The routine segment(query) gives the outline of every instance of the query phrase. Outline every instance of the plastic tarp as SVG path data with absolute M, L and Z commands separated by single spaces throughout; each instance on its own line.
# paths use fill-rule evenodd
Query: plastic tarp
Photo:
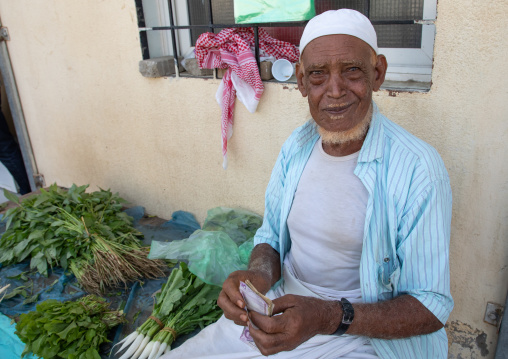
M 25 346 L 19 339 L 15 333 L 15 324 L 10 324 L 12 319 L 0 313 L 0 358 L 5 359 L 18 359 L 20 358 Z M 31 354 L 24 357 L 28 359 L 33 359 L 38 358 Z

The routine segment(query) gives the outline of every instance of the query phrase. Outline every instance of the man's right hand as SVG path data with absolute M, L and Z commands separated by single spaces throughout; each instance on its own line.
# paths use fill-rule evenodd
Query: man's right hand
M 247 326 L 248 322 L 247 314 L 244 308 L 245 307 L 245 303 L 239 290 L 240 282 L 248 280 L 252 283 L 259 292 L 266 294 L 271 287 L 271 280 L 270 276 L 263 272 L 255 270 L 248 270 L 244 271 L 236 271 L 230 274 L 224 283 L 217 302 L 224 312 L 225 317 L 233 321 L 236 325 Z

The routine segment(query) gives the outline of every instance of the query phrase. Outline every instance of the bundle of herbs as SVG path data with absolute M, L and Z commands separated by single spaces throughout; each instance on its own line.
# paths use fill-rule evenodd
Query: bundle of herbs
M 117 353 L 127 350 L 120 359 L 155 359 L 168 352 L 177 337 L 191 332 L 198 328 L 202 328 L 216 321 L 222 315 L 222 311 L 217 305 L 217 300 L 221 287 L 207 284 L 190 272 L 186 264 L 181 261 L 179 268 L 175 268 L 166 282 L 155 296 L 156 301 L 152 313 L 144 323 L 118 344 L 123 344 Z
M 102 190 L 90 193 L 86 192 L 88 185 L 78 187 L 74 184 L 69 190 L 61 188 L 54 184 L 46 190 L 42 189 L 40 194 L 29 197 L 21 201 L 14 195 L 5 193 L 9 200 L 16 202 L 20 206 L 7 210 L 6 215 L 6 230 L 0 239 L 0 263 L 5 264 L 18 263 L 31 258 L 30 267 L 47 276 L 49 267 L 60 266 L 71 271 L 85 290 L 90 293 L 101 294 L 108 288 L 114 288 L 142 278 L 154 278 L 163 276 L 164 262 L 147 259 L 148 249 L 141 246 L 142 233 L 136 230 L 132 225 L 132 218 L 122 211 L 124 200 L 109 190 Z
M 101 298 L 93 295 L 89 295 L 74 302 L 60 302 L 56 300 L 47 300 L 37 305 L 35 311 L 20 315 L 19 321 L 16 325 L 16 333 L 22 342 L 26 344 L 22 357 L 32 352 L 39 357 L 46 359 L 54 358 L 77 359 L 100 359 L 99 347 L 102 343 L 107 342 L 107 333 L 109 329 L 125 321 L 123 311 L 111 311 L 107 302 Z

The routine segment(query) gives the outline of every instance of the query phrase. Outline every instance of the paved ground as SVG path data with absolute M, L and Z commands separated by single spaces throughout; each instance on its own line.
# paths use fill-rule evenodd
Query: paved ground
M 6 189 L 10 191 L 15 193 L 17 192 L 16 187 L 14 181 L 12 177 L 8 171 L 3 165 L 4 164 L 0 163 L 0 203 L 7 201 L 3 193 L 3 189 Z

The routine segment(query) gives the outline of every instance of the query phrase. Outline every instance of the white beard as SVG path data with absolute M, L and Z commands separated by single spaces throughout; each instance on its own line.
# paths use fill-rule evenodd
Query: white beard
M 369 128 L 372 117 L 373 110 L 373 106 L 371 105 L 366 115 L 361 122 L 357 124 L 354 128 L 346 131 L 337 132 L 329 131 L 319 126 L 318 127 L 318 133 L 321 135 L 323 144 L 334 145 L 340 145 L 355 141 L 360 140 L 365 136 Z

